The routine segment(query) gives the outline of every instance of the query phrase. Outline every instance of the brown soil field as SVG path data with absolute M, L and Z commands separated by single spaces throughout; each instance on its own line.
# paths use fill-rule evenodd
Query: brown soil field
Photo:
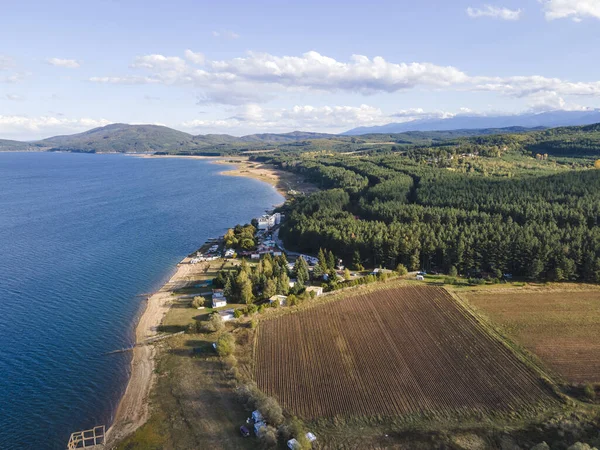
M 553 401 L 549 387 L 503 343 L 491 335 L 478 320 L 441 287 L 405 286 L 365 293 L 317 306 L 308 310 L 262 321 L 257 330 L 254 375 L 259 388 L 277 399 L 286 410 L 304 419 L 312 420 L 324 417 L 392 417 L 422 415 L 430 417 L 455 417 L 465 415 L 489 415 L 533 412 Z
M 570 382 L 576 383 L 591 382 L 600 382 L 600 290 L 553 291 L 544 292 L 513 291 L 509 292 L 471 292 L 464 295 L 469 303 L 502 328 L 511 339 L 523 346 L 540 358 L 547 366 Z

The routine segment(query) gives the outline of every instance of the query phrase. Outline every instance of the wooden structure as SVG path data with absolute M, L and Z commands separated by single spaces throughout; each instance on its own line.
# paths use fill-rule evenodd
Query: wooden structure
M 75 449 L 81 449 L 85 448 L 90 449 L 94 448 L 99 449 L 104 448 L 105 440 L 105 427 L 104 425 L 98 426 L 91 429 L 72 433 L 69 440 L 67 450 Z

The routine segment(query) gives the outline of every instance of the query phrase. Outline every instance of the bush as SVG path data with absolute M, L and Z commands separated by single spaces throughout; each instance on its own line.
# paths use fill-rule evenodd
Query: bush
M 456 266 L 453 265 L 449 267 L 448 274 L 451 277 L 456 277 L 458 276 L 458 272 Z
M 407 267 L 402 264 L 398 264 L 396 268 L 396 272 L 401 276 L 406 275 L 408 272 Z
M 484 279 L 480 278 L 469 278 L 468 282 L 472 285 L 482 285 L 486 284 L 486 281 Z
M 209 319 L 206 323 L 206 329 L 211 332 L 215 332 L 219 331 L 223 329 L 224 325 L 223 321 L 221 317 L 218 313 L 213 313 L 209 318 Z
M 250 327 L 251 329 L 255 329 L 258 325 L 258 320 L 254 319 L 253 318 L 250 322 Z
M 274 398 L 270 397 L 265 397 L 258 400 L 257 408 L 261 413 L 267 422 L 277 426 L 283 423 L 284 418 L 282 408 Z
M 242 317 L 244 313 L 243 312 L 241 309 L 235 309 L 233 314 L 236 319 Z
M 228 356 L 233 354 L 235 350 L 235 343 L 234 339 L 232 335 L 227 333 L 220 336 L 217 341 L 217 351 L 219 355 L 223 357 Z
M 589 383 L 587 383 L 584 387 L 584 395 L 587 399 L 591 401 L 595 401 L 596 399 L 596 393 L 593 385 Z
M 257 305 L 253 304 L 250 304 L 246 309 L 246 314 L 249 315 L 255 314 L 258 310 L 258 309 Z
M 203 297 L 201 296 L 196 296 L 191 303 L 191 305 L 192 307 L 197 309 L 197 308 L 205 306 L 205 301 Z
M 277 432 L 275 428 L 269 425 L 263 427 L 259 430 L 258 437 L 262 442 L 263 440 L 263 445 L 267 448 L 271 448 L 277 446 Z

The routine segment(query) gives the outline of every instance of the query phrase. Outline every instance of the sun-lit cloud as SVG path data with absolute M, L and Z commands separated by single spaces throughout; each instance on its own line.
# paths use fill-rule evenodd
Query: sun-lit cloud
M 203 53 L 195 52 L 191 50 L 187 49 L 184 53 L 186 59 L 192 63 L 202 65 L 205 61 L 205 57 Z
M 543 5 L 546 20 L 553 20 L 557 19 L 570 18 L 574 21 L 579 22 L 586 18 L 593 18 L 600 19 L 600 1 L 596 0 L 539 0 Z
M 72 59 L 53 58 L 49 58 L 45 61 L 49 64 L 56 67 L 67 68 L 72 69 L 79 68 L 81 65 L 79 61 Z
M 522 9 L 514 10 L 503 7 L 499 7 L 490 5 L 486 5 L 481 8 L 472 7 L 468 7 L 466 11 L 468 16 L 472 18 L 478 18 L 487 17 L 491 18 L 511 21 L 515 21 L 520 19 L 522 14 Z
M 277 56 L 265 53 L 249 52 L 244 56 L 223 60 L 207 60 L 200 54 L 187 50 L 184 58 L 157 54 L 136 57 L 130 67 L 140 73 L 111 76 L 98 76 L 90 78 L 92 82 L 110 84 L 155 84 L 189 86 L 195 89 L 199 104 L 241 105 L 251 103 L 265 103 L 284 93 L 302 93 L 310 91 L 321 93 L 347 92 L 368 95 L 379 93 L 391 93 L 419 89 L 434 91 L 445 90 L 480 92 L 486 91 L 516 98 L 522 98 L 541 92 L 554 92 L 561 96 L 581 96 L 600 97 L 600 81 L 574 81 L 537 75 L 495 76 L 469 74 L 453 66 L 443 66 L 428 62 L 392 62 L 380 57 L 371 58 L 361 55 L 353 55 L 348 61 L 341 61 L 313 51 L 297 56 Z M 196 67 L 202 61 L 202 68 Z

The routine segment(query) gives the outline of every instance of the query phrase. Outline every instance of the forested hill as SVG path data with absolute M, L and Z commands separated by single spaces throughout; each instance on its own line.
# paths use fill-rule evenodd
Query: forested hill
M 289 248 L 314 254 L 321 248 L 332 251 L 349 266 L 382 267 L 394 268 L 401 263 L 411 270 L 424 269 L 499 280 L 505 273 L 531 280 L 564 280 L 600 282 L 600 172 L 589 159 L 567 160 L 511 153 L 496 155 L 453 154 L 434 149 L 423 149 L 417 152 L 364 155 L 315 155 L 303 154 L 260 157 L 286 170 L 298 173 L 324 189 L 318 193 L 298 198 L 286 207 L 286 221 L 280 234 Z M 595 133 L 598 125 L 578 131 Z M 565 130 L 550 131 L 548 136 L 558 136 Z
M 506 152 L 549 155 L 568 157 L 600 157 L 600 125 L 546 129 L 528 129 L 517 127 L 498 129 L 470 129 L 443 131 L 409 132 L 394 134 L 370 134 L 358 136 L 346 136 L 295 131 L 281 134 L 256 134 L 239 137 L 223 134 L 194 135 L 162 126 L 113 124 L 72 135 L 58 136 L 34 142 L 24 142 L 0 140 L 0 151 L 47 151 L 102 152 L 217 155 L 251 153 L 257 151 L 292 153 L 328 152 L 346 154 L 409 152 L 428 153 L 433 149 L 441 155 L 468 153 L 497 156 Z

